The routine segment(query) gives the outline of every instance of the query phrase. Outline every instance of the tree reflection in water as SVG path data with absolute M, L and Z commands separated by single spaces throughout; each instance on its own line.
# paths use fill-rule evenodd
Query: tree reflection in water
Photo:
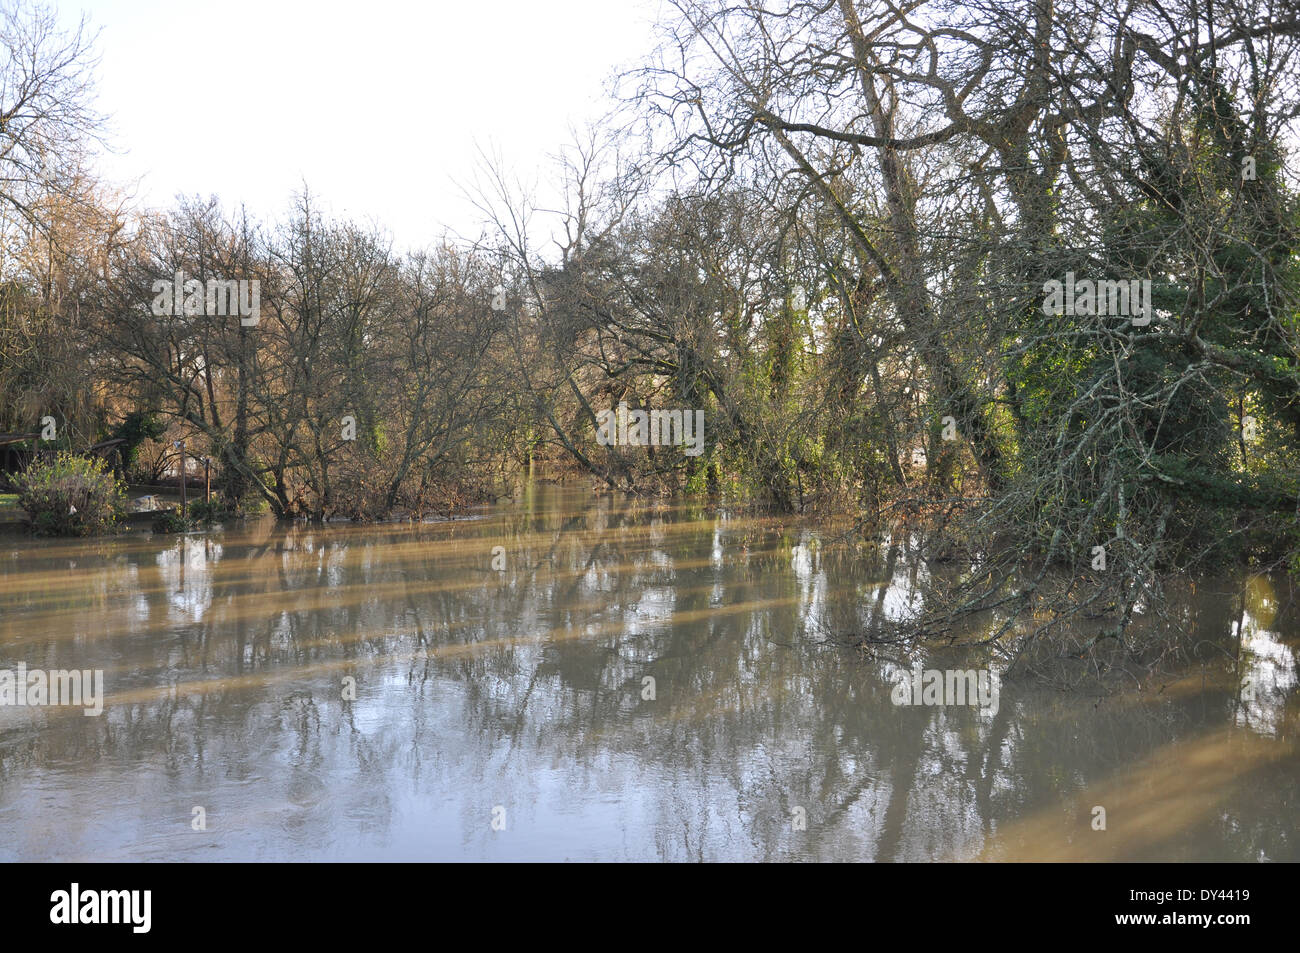
M 0 553 L 0 667 L 104 668 L 108 700 L 101 719 L 61 710 L 0 709 L 0 857 L 7 859 L 465 858 L 632 859 L 1300 859 L 1289 792 L 1295 789 L 1296 631 L 1285 581 L 1257 578 L 1189 586 L 1176 604 L 1197 644 L 1216 649 L 1184 672 L 1116 693 L 1063 692 L 1029 677 L 1005 682 L 996 715 L 958 707 L 894 707 L 888 671 L 912 657 L 883 649 L 866 658 L 836 636 L 873 631 L 923 600 L 926 568 L 905 539 L 876 548 L 851 547 L 810 523 L 539 488 L 478 518 L 412 526 L 280 526 L 269 521 L 184 540 L 134 537 L 86 544 L 7 538 Z M 1092 806 L 1107 807 L 1107 831 L 1091 830 Z M 190 829 L 192 807 L 206 808 L 207 831 Z M 492 546 L 505 547 L 505 570 L 491 569 Z M 506 807 L 506 830 L 492 830 L 493 807 Z M 1243 698 L 1234 667 L 1251 680 L 1254 698 Z M 341 683 L 355 677 L 357 700 L 343 700 Z M 806 811 L 807 830 L 792 823 L 796 807 Z

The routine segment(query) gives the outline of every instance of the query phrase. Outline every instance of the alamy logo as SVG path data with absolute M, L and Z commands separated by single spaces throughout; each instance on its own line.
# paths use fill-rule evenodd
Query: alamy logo
M 151 926 L 151 890 L 145 890 L 81 890 L 78 883 L 73 882 L 69 891 L 59 890 L 52 893 L 50 897 L 52 904 L 49 921 L 54 924 L 130 924 L 136 934 L 149 933 Z
M 1075 280 L 1075 272 L 1068 271 L 1064 283 L 1054 278 L 1045 282 L 1042 288 L 1046 296 L 1042 306 L 1044 314 L 1076 316 L 1081 315 L 1112 316 L 1130 317 L 1132 326 L 1139 327 L 1149 325 L 1152 316 L 1151 293 L 1151 279 L 1114 280 L 1106 279 L 1093 281 L 1089 279 Z
M 987 669 L 973 670 L 923 670 L 920 662 L 916 662 L 910 672 L 903 670 L 896 675 L 898 681 L 891 693 L 891 700 L 895 706 L 911 706 L 915 705 L 934 706 L 963 705 L 979 706 L 983 714 L 996 715 L 1000 705 L 1000 675 Z
M 704 447 L 704 410 L 633 410 L 629 413 L 627 402 L 621 402 L 616 410 L 600 410 L 597 414 L 597 443 L 602 446 L 684 446 L 686 456 L 700 456 Z
M 83 707 L 85 716 L 96 716 L 103 713 L 103 686 L 104 674 L 102 670 L 28 670 L 25 663 L 19 663 L 17 670 L 0 669 L 0 706 L 30 707 L 59 706 Z
M 260 280 L 228 280 L 213 278 L 204 283 L 196 278 L 186 279 L 182 270 L 174 273 L 173 280 L 159 279 L 153 282 L 152 289 L 155 295 L 151 308 L 153 315 L 218 316 L 239 315 L 241 326 L 256 326 L 260 320 Z

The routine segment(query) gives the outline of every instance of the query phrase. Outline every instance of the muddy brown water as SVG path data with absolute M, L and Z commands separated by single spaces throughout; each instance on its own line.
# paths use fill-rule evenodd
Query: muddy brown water
M 878 548 L 844 546 L 814 523 L 735 515 L 691 503 L 650 504 L 540 486 L 471 518 L 419 525 L 278 525 L 268 520 L 180 538 L 136 534 L 92 543 L 0 537 L 0 668 L 104 670 L 104 714 L 92 718 L 73 707 L 0 707 L 0 860 L 939 860 L 1298 860 L 1297 619 L 1286 580 L 1252 575 L 1200 585 L 1173 609 L 1226 659 L 1105 696 L 1055 690 L 1031 678 L 1003 682 L 996 713 L 967 705 L 897 706 L 891 696 L 907 663 L 865 660 L 834 637 L 867 628 L 877 612 L 896 618 L 916 604 L 927 568 L 902 541 Z M 1106 830 L 1095 830 L 1095 807 L 1105 808 Z

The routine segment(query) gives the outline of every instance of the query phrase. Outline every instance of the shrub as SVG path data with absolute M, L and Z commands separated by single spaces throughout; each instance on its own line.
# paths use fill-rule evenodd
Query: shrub
M 189 517 L 194 524 L 211 525 L 232 518 L 235 514 L 232 508 L 219 498 L 214 497 L 211 501 L 205 503 L 201 500 L 189 504 Z
M 153 532 L 161 534 L 174 533 L 183 533 L 189 531 L 193 525 L 190 519 L 186 516 L 182 516 L 179 509 L 172 509 L 161 513 L 154 520 L 152 526 Z
M 83 457 L 69 452 L 60 452 L 51 460 L 35 460 L 15 480 L 19 495 L 18 504 L 27 514 L 34 532 L 40 535 L 63 536 L 89 536 L 112 531 L 125 512 L 125 484 L 117 480 L 102 460 Z

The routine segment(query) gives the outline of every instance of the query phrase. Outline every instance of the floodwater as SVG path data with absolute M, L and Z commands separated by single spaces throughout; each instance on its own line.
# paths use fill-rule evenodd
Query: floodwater
M 420 525 L 278 525 L 268 520 L 182 538 L 137 534 L 91 543 L 0 537 L 0 669 L 103 669 L 105 706 L 97 718 L 70 707 L 0 707 L 0 860 L 934 860 L 1298 860 L 1297 619 L 1285 581 L 1256 576 L 1199 585 L 1171 610 L 1205 652 L 1183 672 L 1109 694 L 1058 690 L 1030 677 L 1003 681 L 996 711 L 963 704 L 898 706 L 891 699 L 897 672 L 939 656 L 862 657 L 842 638 L 908 610 L 928 569 L 902 541 L 879 547 L 847 546 L 814 522 L 734 515 L 686 502 L 655 504 L 538 486 L 473 518 Z

